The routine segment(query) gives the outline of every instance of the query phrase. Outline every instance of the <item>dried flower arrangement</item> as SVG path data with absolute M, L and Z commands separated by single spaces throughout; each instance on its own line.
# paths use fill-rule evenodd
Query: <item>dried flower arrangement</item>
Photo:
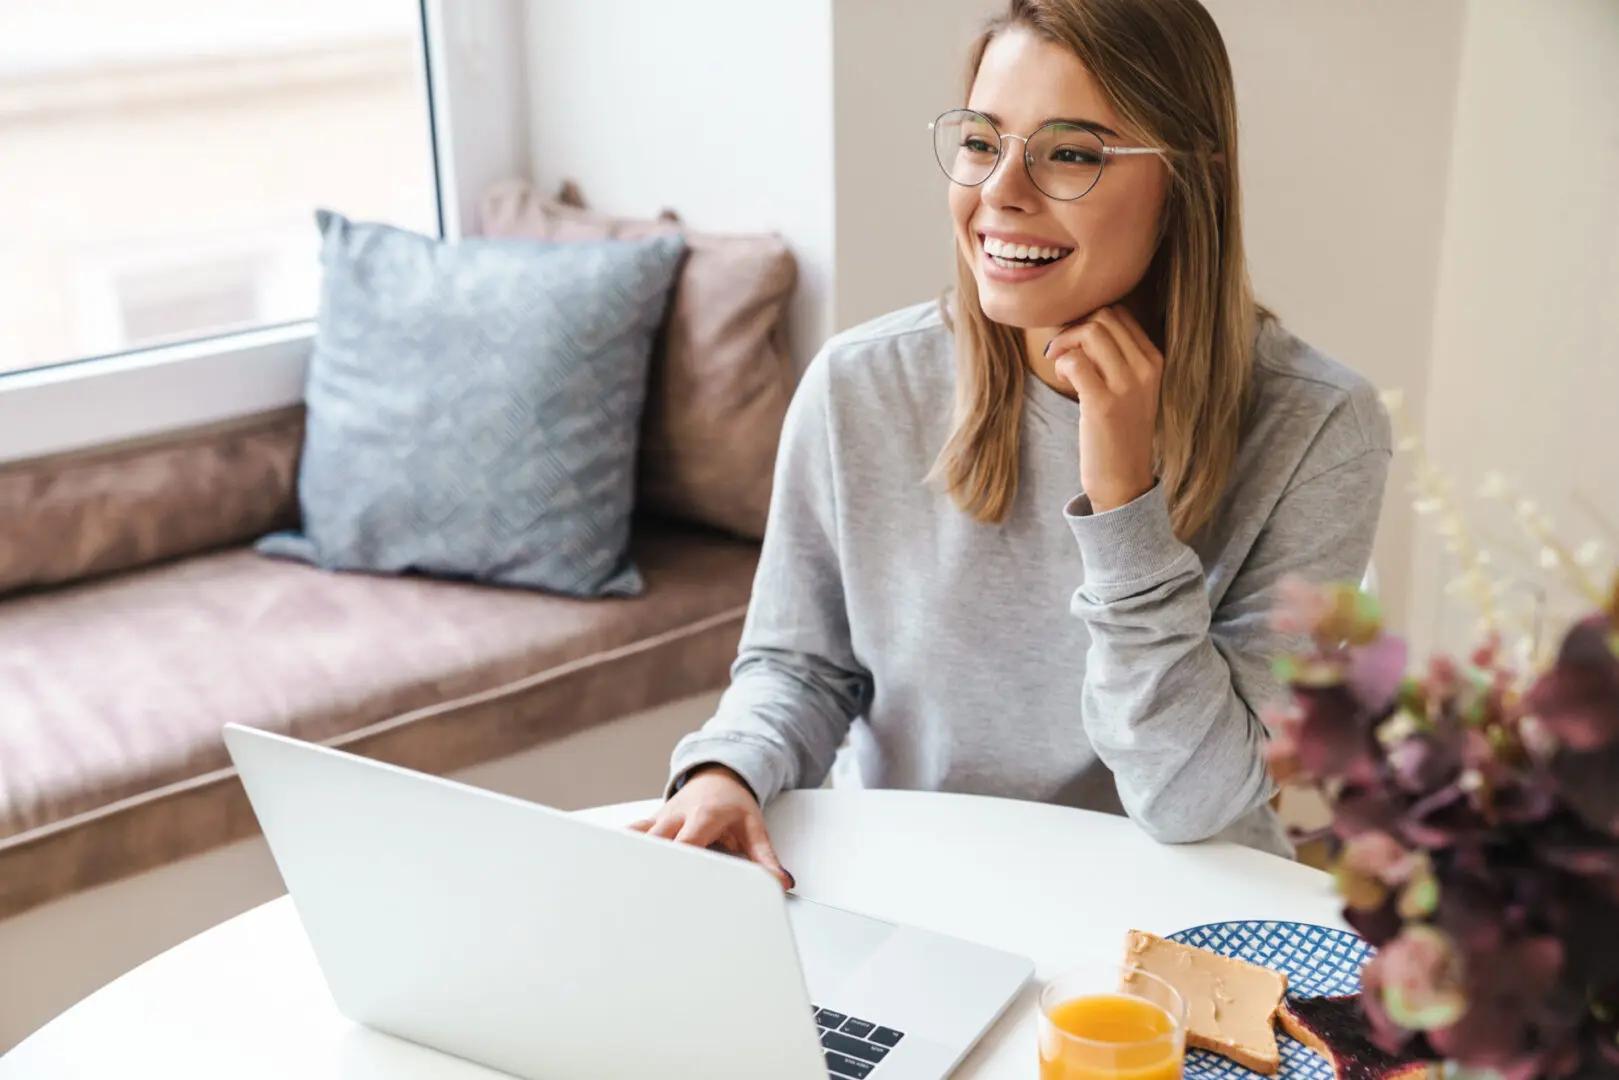
M 1267 753 L 1279 783 L 1313 785 L 1332 808 L 1332 822 L 1324 832 L 1348 922 L 1379 950 L 1363 974 L 1362 1004 L 1377 1042 L 1387 1050 L 1516 1080 L 1544 1077 L 1619 1077 L 1619 587 L 1596 589 L 1589 550 L 1577 553 L 1558 543 L 1543 515 L 1523 504 L 1516 515 L 1547 568 L 1561 571 L 1593 612 L 1571 625 L 1552 656 L 1505 646 L 1509 627 L 1485 559 L 1437 471 L 1419 462 L 1420 508 L 1439 514 L 1448 548 L 1462 561 L 1461 590 L 1474 598 L 1484 623 L 1479 644 L 1465 659 L 1439 655 L 1413 675 L 1405 641 L 1385 630 L 1375 601 L 1352 587 L 1291 584 L 1276 616 L 1279 629 L 1308 638 L 1309 648 L 1276 664 L 1291 700 L 1267 718 L 1274 734 Z M 1491 480 L 1489 493 L 1501 498 L 1505 485 Z

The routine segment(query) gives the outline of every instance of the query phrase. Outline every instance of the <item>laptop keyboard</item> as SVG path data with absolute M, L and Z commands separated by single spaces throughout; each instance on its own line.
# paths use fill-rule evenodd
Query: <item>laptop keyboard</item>
M 904 1037 L 902 1032 L 828 1009 L 815 1007 L 815 1015 L 829 1073 L 838 1080 L 865 1080 Z

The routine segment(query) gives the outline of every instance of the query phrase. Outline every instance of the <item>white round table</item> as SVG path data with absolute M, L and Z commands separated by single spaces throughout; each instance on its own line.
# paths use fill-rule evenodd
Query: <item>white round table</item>
M 1038 962 L 1037 981 L 1087 956 L 1116 954 L 1131 927 L 1162 934 L 1216 920 L 1275 919 L 1343 926 L 1329 877 L 1299 864 L 1231 845 L 1159 846 L 1123 818 L 1036 804 L 962 796 L 904 792 L 827 790 L 788 793 L 771 806 L 768 817 L 779 852 L 806 897 L 1022 953 Z M 0 1060 L 0 1080 L 290 1080 L 491 1080 L 500 1074 L 356 1026 L 336 1011 L 290 901 L 283 897 L 207 931 L 108 985 L 50 1023 Z M 1027 1078 L 1035 1075 L 1035 986 L 1029 987 L 955 1074 L 962 1078 Z M 584 816 L 616 826 L 646 815 L 653 803 L 637 803 L 586 811 Z

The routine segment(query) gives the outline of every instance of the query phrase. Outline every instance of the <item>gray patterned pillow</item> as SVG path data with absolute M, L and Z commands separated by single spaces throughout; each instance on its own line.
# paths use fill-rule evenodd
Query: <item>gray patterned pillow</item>
M 324 275 L 317 332 L 306 385 L 307 430 L 298 479 L 303 531 L 261 538 L 257 550 L 335 570 L 428 574 L 542 589 L 574 596 L 638 595 L 643 582 L 626 555 L 634 497 L 638 433 L 652 345 L 684 252 L 679 237 L 567 245 L 476 238 L 450 244 L 388 226 L 351 222 L 337 213 L 320 211 Z

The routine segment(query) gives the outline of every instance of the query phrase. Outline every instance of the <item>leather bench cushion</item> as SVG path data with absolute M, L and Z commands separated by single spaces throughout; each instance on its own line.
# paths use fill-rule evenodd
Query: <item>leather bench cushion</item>
M 256 827 L 219 736 L 224 723 L 236 722 L 326 743 L 424 771 L 444 773 L 520 751 L 591 725 L 724 685 L 735 652 L 757 558 L 757 545 L 695 528 L 642 522 L 632 548 L 649 586 L 638 599 L 582 600 L 467 583 L 327 572 L 234 549 L 0 603 L 0 917 L 252 834 Z

